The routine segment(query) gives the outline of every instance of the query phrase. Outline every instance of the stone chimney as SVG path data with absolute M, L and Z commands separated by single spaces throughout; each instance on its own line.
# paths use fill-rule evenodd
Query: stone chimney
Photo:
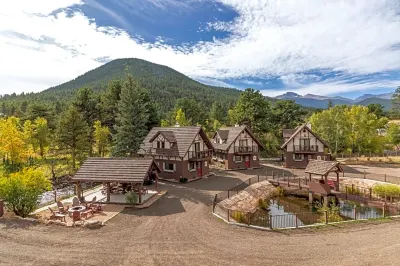
M 239 127 L 240 125 L 239 124 L 235 124 L 235 127 Z
M 176 121 L 175 127 L 180 127 L 180 124 L 177 122 Z
M 311 123 L 307 123 L 306 125 L 311 131 L 312 127 Z

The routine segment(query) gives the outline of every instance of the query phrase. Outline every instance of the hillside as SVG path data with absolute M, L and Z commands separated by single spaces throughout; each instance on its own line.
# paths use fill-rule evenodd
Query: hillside
M 111 80 L 125 78 L 128 73 L 140 82 L 142 86 L 148 89 L 154 101 L 158 103 L 161 111 L 169 111 L 173 106 L 176 99 L 188 97 L 194 98 L 207 106 L 211 106 L 215 99 L 220 99 L 224 102 L 229 103 L 235 102 L 241 91 L 234 89 L 209 86 L 200 83 L 166 66 L 156 64 L 140 59 L 117 59 L 84 74 L 75 79 L 42 92 L 41 95 L 52 94 L 72 94 L 76 88 L 86 87 L 90 87 L 97 91 L 103 90 Z
M 28 94 L 15 96 L 5 96 L 2 101 L 14 102 L 17 101 L 18 105 L 23 101 L 29 101 L 33 100 L 53 104 L 56 102 L 64 103 L 70 99 L 76 90 L 82 87 L 90 87 L 99 92 L 104 90 L 109 82 L 115 79 L 124 79 L 128 73 L 140 82 L 142 86 L 148 89 L 152 98 L 157 103 L 159 112 L 167 112 L 174 106 L 176 99 L 188 97 L 193 98 L 201 102 L 206 106 L 211 106 L 212 103 L 218 99 L 223 105 L 228 106 L 234 103 L 239 96 L 240 91 L 236 89 L 217 87 L 202 84 L 168 67 L 152 63 L 144 60 L 136 59 L 117 59 L 105 64 L 82 75 L 68 82 L 48 89 L 39 93 Z

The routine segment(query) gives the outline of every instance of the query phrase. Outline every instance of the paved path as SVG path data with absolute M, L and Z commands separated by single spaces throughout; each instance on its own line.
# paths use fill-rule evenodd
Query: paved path
M 400 258 L 400 223 L 395 222 L 365 226 L 361 224 L 349 229 L 338 229 L 333 231 L 300 229 L 296 231 L 271 232 L 255 230 L 227 225 L 212 215 L 210 211 L 214 193 L 231 187 L 247 176 L 239 172 L 228 172 L 229 176 L 225 177 L 217 176 L 187 184 L 161 184 L 159 188 L 168 190 L 168 194 L 148 209 L 134 210 L 127 209 L 113 219 L 102 229 L 93 231 L 81 228 L 69 228 L 37 225 L 31 226 L 22 223 L 16 224 L 0 220 L 0 265 L 174 265 L 323 265 L 327 264 L 338 265 L 397 265 Z

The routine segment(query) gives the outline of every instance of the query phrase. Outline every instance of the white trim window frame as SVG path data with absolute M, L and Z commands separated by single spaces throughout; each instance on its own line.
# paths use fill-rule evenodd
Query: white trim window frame
M 239 163 L 242 162 L 242 156 L 239 155 L 239 156 L 237 156 L 235 154 L 234 159 L 235 163 Z M 238 157 L 240 158 L 240 160 L 236 160 L 238 159 Z
M 169 172 L 174 173 L 176 170 L 176 164 L 174 163 L 165 163 L 164 161 L 163 166 L 164 172 Z M 167 165 L 170 166 L 172 166 L 172 168 L 171 170 L 169 166 L 167 169 Z
M 196 171 L 196 166 L 195 162 L 188 162 L 188 170 L 189 172 L 193 172 Z
M 293 156 L 293 160 L 299 162 L 303 161 L 304 159 L 304 154 L 299 154 L 294 153 Z M 300 158 L 296 158 L 296 156 L 300 155 L 298 156 L 300 156 Z

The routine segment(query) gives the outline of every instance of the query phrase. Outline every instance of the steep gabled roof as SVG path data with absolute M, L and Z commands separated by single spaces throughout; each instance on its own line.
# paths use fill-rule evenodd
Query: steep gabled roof
M 237 139 L 244 130 L 250 135 L 253 140 L 255 140 L 258 145 L 263 149 L 265 149 L 264 145 L 262 144 L 246 126 L 240 126 L 236 127 L 228 127 L 222 128 L 218 131 L 217 132 L 220 136 L 219 132 L 225 132 L 222 134 L 227 134 L 226 141 L 226 142 L 222 144 L 216 143 L 212 143 L 215 149 L 222 150 L 228 150 L 230 147 Z M 213 137 L 214 139 L 216 134 L 215 133 Z
M 158 131 L 149 141 L 149 142 L 153 142 L 155 138 L 156 139 L 159 135 L 165 136 L 163 137 L 168 141 L 172 143 L 176 142 L 176 139 L 174 135 L 173 131 Z
M 328 148 L 329 148 L 329 145 L 319 136 L 314 132 L 305 124 L 303 125 L 298 127 L 288 140 L 286 140 L 284 144 L 281 147 L 281 149 L 285 148 L 290 141 L 301 131 L 305 128 L 306 129 L 313 135 Z
M 229 135 L 229 130 L 221 130 L 221 129 L 217 131 L 217 133 L 222 140 L 227 140 Z
M 182 126 L 180 127 L 156 127 L 152 128 L 142 143 L 138 154 L 148 154 L 165 156 L 170 157 L 184 157 L 187 153 L 195 138 L 199 134 L 203 138 L 205 142 L 209 149 L 213 149 L 213 147 L 209 140 L 207 136 L 201 127 L 195 126 Z M 175 143 L 173 145 L 170 149 L 156 149 L 155 152 L 152 152 L 152 144 L 151 140 L 156 138 L 154 136 L 160 132 L 172 132 L 175 139 Z M 164 138 L 166 136 L 163 134 Z
M 324 176 L 328 174 L 328 173 L 332 171 L 339 172 L 343 172 L 343 170 L 339 162 L 335 161 L 314 160 L 310 160 L 306 168 L 305 173 L 320 175 Z
M 133 183 L 142 183 L 152 168 L 160 172 L 159 168 L 152 159 L 143 159 L 121 158 L 88 158 L 82 165 L 75 175 L 71 179 L 74 181 L 101 182 L 110 182 Z

